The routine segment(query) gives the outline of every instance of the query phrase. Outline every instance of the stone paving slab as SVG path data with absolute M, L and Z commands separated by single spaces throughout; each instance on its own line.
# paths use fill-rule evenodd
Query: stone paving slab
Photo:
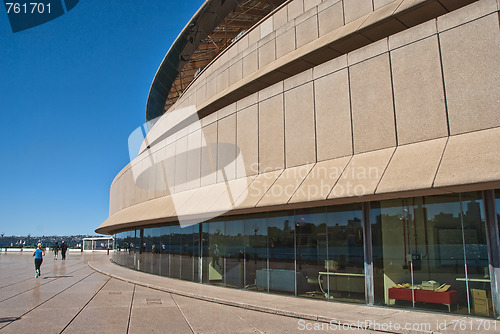
M 215 309 L 223 305 L 275 315 L 286 316 L 318 323 L 337 324 L 337 328 L 343 326 L 351 329 L 357 325 L 361 328 L 369 328 L 380 332 L 399 333 L 453 333 L 476 332 L 500 333 L 500 321 L 469 316 L 383 307 L 372 307 L 364 305 L 325 301 L 269 294 L 196 283 L 158 276 L 132 270 L 115 264 L 103 257 L 96 261 L 89 262 L 90 267 L 103 274 L 133 284 L 174 294 L 174 299 L 185 301 L 184 297 L 215 303 L 210 309 Z M 481 328 L 481 323 L 488 323 L 489 329 Z M 196 320 L 192 327 L 198 329 Z

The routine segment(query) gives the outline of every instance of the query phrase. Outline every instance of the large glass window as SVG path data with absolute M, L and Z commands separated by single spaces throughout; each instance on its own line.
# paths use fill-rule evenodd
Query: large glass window
M 216 221 L 207 223 L 208 229 L 208 256 L 209 260 L 208 271 L 208 282 L 212 284 L 225 284 L 224 280 L 225 266 L 225 225 L 224 221 Z
M 225 221 L 225 240 L 224 244 L 225 250 L 225 285 L 229 287 L 242 288 L 244 287 L 244 256 L 245 252 L 244 235 L 244 223 L 243 216 L 233 217 Z
M 327 260 L 324 264 L 321 273 L 320 281 L 322 290 L 326 298 L 356 302 L 365 302 L 364 250 L 363 237 L 363 226 L 361 204 L 352 204 L 354 205 L 332 206 L 327 208 Z
M 327 257 L 326 216 L 325 208 L 296 210 L 294 219 L 296 234 L 296 266 L 297 274 L 296 276 L 297 294 L 305 297 L 324 298 L 319 282 L 320 276 L 320 272 L 323 272 Z
M 482 216 L 482 201 L 479 193 L 468 193 L 383 201 L 373 203 L 371 212 L 374 261 L 375 299 L 378 304 L 405 306 L 447 311 L 466 314 L 479 314 L 474 306 L 472 298 L 476 294 L 488 295 L 489 277 L 484 220 Z
M 270 212 L 267 220 L 268 240 L 268 253 L 269 265 L 267 270 L 257 270 L 257 288 L 265 284 L 265 278 L 267 278 L 268 290 L 277 293 L 287 293 L 297 295 L 295 257 L 295 230 L 294 215 L 293 211 L 282 212 Z M 305 285 L 305 277 L 300 277 L 299 284 L 301 287 Z
M 253 289 L 261 291 L 268 291 L 268 281 L 267 270 L 268 266 L 267 261 L 268 257 L 267 252 L 267 236 L 268 232 L 267 223 L 267 214 L 254 214 L 245 216 L 244 236 L 245 240 L 245 252 L 244 256 L 245 264 L 245 287 L 249 289 Z M 259 279 L 257 283 L 257 275 Z

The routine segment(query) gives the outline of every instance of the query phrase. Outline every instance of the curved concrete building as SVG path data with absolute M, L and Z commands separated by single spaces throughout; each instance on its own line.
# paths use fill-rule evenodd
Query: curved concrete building
M 500 46 L 499 16 L 500 2 L 491 0 L 292 0 L 206 1 L 184 28 L 165 57 L 152 83 L 147 105 L 147 136 L 139 128 L 128 142 L 138 153 L 112 181 L 109 217 L 95 232 L 114 235 L 117 243 L 113 261 L 141 271 L 222 286 L 307 297 L 494 317 L 500 317 L 500 249 L 498 216 L 500 212 Z

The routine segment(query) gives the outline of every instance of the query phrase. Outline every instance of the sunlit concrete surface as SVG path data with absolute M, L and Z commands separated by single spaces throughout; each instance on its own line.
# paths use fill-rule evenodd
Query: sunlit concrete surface
M 88 266 L 89 262 L 105 268 L 110 262 L 105 254 L 91 254 L 69 253 L 66 260 L 54 260 L 51 253 L 47 254 L 41 267 L 42 277 L 35 278 L 32 252 L 10 253 L 0 253 L 0 333 L 87 333 L 255 333 L 303 333 L 305 328 L 319 323 L 283 316 L 234 307 L 169 293 L 131 283 L 96 272 Z M 163 279 L 163 285 L 171 282 L 190 283 L 147 275 L 156 279 Z M 353 332 L 374 333 L 370 331 L 348 330 Z M 220 289 L 220 293 L 225 293 L 228 289 Z M 132 275 L 136 272 L 129 270 Z

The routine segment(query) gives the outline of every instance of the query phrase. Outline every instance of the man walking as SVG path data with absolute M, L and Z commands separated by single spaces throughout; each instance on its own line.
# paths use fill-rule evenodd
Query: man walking
M 56 242 L 53 248 L 54 252 L 54 260 L 57 260 L 59 248 L 58 242 Z
M 64 240 L 63 242 L 62 240 L 61 247 L 61 252 L 62 260 L 65 260 L 66 257 L 67 245 Z

